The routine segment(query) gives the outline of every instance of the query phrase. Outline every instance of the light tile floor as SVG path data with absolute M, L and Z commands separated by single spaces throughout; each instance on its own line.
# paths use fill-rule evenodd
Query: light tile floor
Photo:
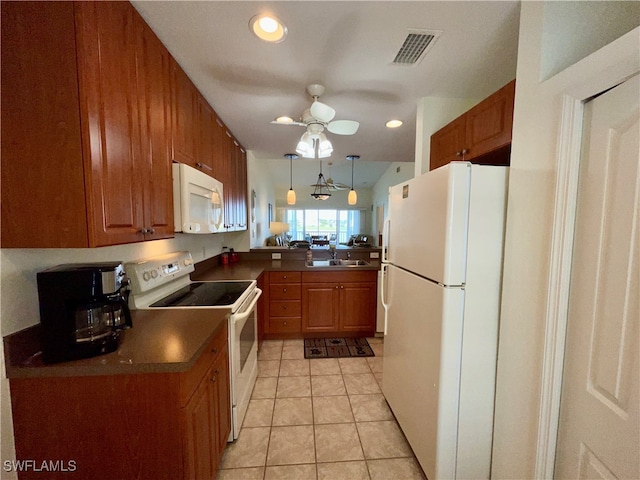
M 393 415 L 381 391 L 383 344 L 381 338 L 368 339 L 377 357 L 304 360 L 303 340 L 265 341 L 259 354 L 258 377 L 239 437 L 234 443 L 227 446 L 217 480 L 399 480 L 426 479 Z

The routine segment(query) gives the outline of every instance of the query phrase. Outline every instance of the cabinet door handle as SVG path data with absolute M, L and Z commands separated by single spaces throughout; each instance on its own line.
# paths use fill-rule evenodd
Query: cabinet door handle
M 342 289 L 344 289 L 344 286 L 342 285 L 339 287 Z
M 218 350 L 217 352 L 217 348 L 212 348 L 211 351 L 212 354 L 217 354 Z
M 210 171 L 214 170 L 213 169 L 211 166 L 204 164 L 200 162 L 198 162 L 197 161 L 196 166 L 201 169 L 206 169 Z
M 154 234 L 155 233 L 155 229 L 153 228 L 149 228 L 146 233 L 150 234 Z
M 283 288 L 283 293 L 286 293 L 287 291 L 287 289 L 285 288 Z
M 283 305 L 282 308 L 284 310 L 288 309 L 287 308 L 287 305 Z
M 284 327 L 285 326 L 287 325 L 287 321 L 284 321 L 282 322 Z
M 283 275 L 282 277 L 283 279 L 287 279 L 287 275 Z
M 216 377 L 219 373 L 219 369 L 216 369 L 214 373 L 215 373 Z
M 148 233 L 148 230 L 146 228 L 142 228 L 138 230 L 138 233 L 144 234 L 143 235 Z

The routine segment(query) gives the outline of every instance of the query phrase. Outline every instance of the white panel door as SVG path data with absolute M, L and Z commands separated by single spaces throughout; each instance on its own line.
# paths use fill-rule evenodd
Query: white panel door
M 458 411 L 464 292 L 461 288 L 446 288 L 423 279 L 394 266 L 389 266 L 387 277 L 388 295 L 385 299 L 389 309 L 383 361 L 383 392 L 417 458 L 428 478 L 434 480 L 455 478 L 458 428 Z
M 639 113 L 640 82 L 638 76 L 596 98 L 585 106 L 585 123 L 569 306 L 569 312 L 558 441 L 556 454 L 555 477 L 560 479 L 613 478 L 640 479 L 639 360 L 639 244 L 638 229 L 640 204 Z

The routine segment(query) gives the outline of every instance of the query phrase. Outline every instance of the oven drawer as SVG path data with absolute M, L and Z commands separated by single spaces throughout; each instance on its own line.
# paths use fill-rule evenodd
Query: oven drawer
M 294 317 L 301 316 L 301 302 L 296 300 L 293 301 L 289 300 L 283 301 L 271 301 L 269 308 L 271 316 L 278 317 Z
M 185 405 L 194 392 L 199 383 L 212 363 L 216 361 L 219 355 L 226 351 L 228 347 L 228 326 L 226 320 L 223 325 L 206 347 L 203 352 L 190 370 L 181 374 L 180 381 L 180 395 L 181 405 Z
M 275 300 L 299 300 L 301 297 L 301 288 L 300 284 L 275 284 L 277 285 L 271 284 L 269 290 L 270 299 Z
M 271 284 L 276 283 L 300 283 L 301 279 L 301 272 L 297 271 L 273 271 L 269 273 L 269 279 Z
M 273 334 L 282 333 L 292 333 L 301 332 L 301 317 L 270 317 L 269 322 L 269 333 Z

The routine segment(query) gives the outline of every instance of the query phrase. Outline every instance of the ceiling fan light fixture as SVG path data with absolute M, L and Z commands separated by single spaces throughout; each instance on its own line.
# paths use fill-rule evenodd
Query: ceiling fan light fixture
M 394 120 L 390 120 L 385 124 L 387 128 L 391 128 L 391 129 L 400 127 L 403 123 L 401 120 L 393 119 Z
M 291 117 L 285 116 L 280 116 L 275 119 L 275 122 L 282 124 L 290 124 L 294 122 L 294 121 Z
M 315 146 L 314 141 L 311 135 L 307 131 L 302 136 L 296 148 L 296 152 L 300 155 L 306 158 L 315 158 Z
M 330 141 L 326 137 L 324 133 L 319 134 L 318 147 L 318 158 L 326 158 L 330 156 L 333 151 L 333 147 Z
M 254 35 L 265 42 L 276 43 L 282 42 L 285 38 L 288 32 L 287 27 L 278 19 L 275 16 L 266 14 L 258 14 L 251 18 L 249 23 L 250 29 Z

